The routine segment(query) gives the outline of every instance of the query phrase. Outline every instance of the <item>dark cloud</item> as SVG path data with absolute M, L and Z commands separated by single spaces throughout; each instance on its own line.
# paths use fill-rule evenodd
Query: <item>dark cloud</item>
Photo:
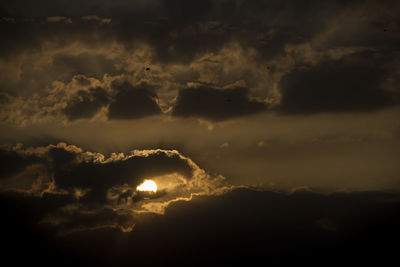
M 136 156 L 122 160 L 111 161 L 106 163 L 88 162 L 84 161 L 73 164 L 77 155 L 72 152 L 58 149 L 58 153 L 63 160 L 54 165 L 55 171 L 54 178 L 56 187 L 69 190 L 76 188 L 88 189 L 91 191 L 84 197 L 89 201 L 98 201 L 102 202 L 106 200 L 106 194 L 107 190 L 114 186 L 120 186 L 127 184 L 134 188 L 140 184 L 145 178 L 152 177 L 173 173 L 179 173 L 190 180 L 192 174 L 192 170 L 185 160 L 180 159 L 177 154 L 170 156 L 163 152 L 158 152 L 152 153 L 147 156 Z M 50 150 L 50 153 L 54 153 L 54 150 Z
M 56 247 L 50 244 L 49 239 L 55 232 L 50 228 L 42 228 L 38 222 L 48 213 L 58 209 L 61 206 L 67 204 L 71 200 L 61 195 L 44 195 L 43 198 L 37 197 L 29 197 L 20 193 L 2 193 L 0 196 L 0 203 L 3 212 L 3 219 L 0 224 L 2 229 L 1 232 L 7 247 L 7 253 L 10 261 L 12 260 L 17 264 L 27 264 L 26 258 L 30 258 L 32 262 L 43 265 L 52 266 L 56 260 L 62 259 L 63 262 L 70 263 L 75 262 L 80 259 L 72 255 L 68 255 Z M 48 255 L 44 256 L 42 251 L 47 251 Z M 4 218 L 9 218 L 6 221 Z
M 74 209 L 69 210 L 67 209 L 63 209 L 55 210 L 50 216 L 45 223 L 50 225 L 53 224 L 57 225 L 58 231 L 63 234 L 69 234 L 77 232 L 82 232 L 108 228 L 114 228 L 124 232 L 131 231 L 135 224 L 136 218 L 130 212 L 120 213 L 110 208 L 100 208 L 94 212 L 85 212 L 84 207 L 78 206 Z
M 6 1 L 3 5 L 5 10 L 4 16 L 34 19 L 34 21 L 19 19 L 16 24 L 6 21 L 2 22 L 3 29 L 9 36 L 7 43 L 3 43 L 4 50 L 17 49 L 21 46 L 25 49 L 40 48 L 42 43 L 50 40 L 65 45 L 76 40 L 93 45 L 93 43 L 116 41 L 130 47 L 134 46 L 135 40 L 144 41 L 154 48 L 155 55 L 153 60 L 164 62 L 181 62 L 188 63 L 192 61 L 194 57 L 204 53 L 217 51 L 225 44 L 231 42 L 238 42 L 247 47 L 253 47 L 260 51 L 264 58 L 270 58 L 278 54 L 283 54 L 286 44 L 299 42 L 299 40 L 309 40 L 315 35 L 322 31 L 330 19 L 338 15 L 347 5 L 342 1 L 332 1 L 328 3 L 321 3 L 315 0 L 300 4 L 293 0 L 285 1 L 206 1 L 194 0 L 190 4 L 180 0 L 166 1 L 162 0 L 145 3 L 120 1 L 112 4 L 103 1 L 95 5 L 89 3 L 56 1 L 58 3 L 48 2 L 46 7 L 38 9 L 34 7 L 20 10 L 20 6 L 30 6 L 29 1 L 18 1 L 20 5 Z M 62 23 L 46 23 L 49 18 L 64 18 Z M 112 18 L 112 23 L 102 23 L 104 18 Z M 72 23 L 63 23 L 68 19 Z
M 90 85 L 90 81 L 87 76 L 86 78 L 84 75 L 75 75 L 73 78 L 79 85 L 84 86 L 88 86 Z
M 182 0 L 174 0 L 170 1 L 166 0 L 161 0 L 162 3 L 166 10 L 169 17 L 173 19 L 179 23 L 186 23 L 189 19 L 190 21 L 201 19 L 208 15 L 210 10 L 213 6 L 212 1 L 208 0 L 203 1 L 197 0 L 194 1 L 190 4 Z
M 202 183 L 202 179 L 207 179 L 204 172 L 188 158 L 184 157 L 177 150 L 152 150 L 134 151 L 127 155 L 114 153 L 108 158 L 98 153 L 84 152 L 81 148 L 63 143 L 57 145 L 52 145 L 25 150 L 20 147 L 7 150 L 1 150 L 0 156 L 2 161 L 1 178 L 11 178 L 23 172 L 25 168 L 35 163 L 41 166 L 39 177 L 37 181 L 33 181 L 31 193 L 41 195 L 47 192 L 54 194 L 58 193 L 72 195 L 76 194 L 76 190 L 83 193 L 78 197 L 85 203 L 105 203 L 110 200 L 107 194 L 112 191 L 119 204 L 120 200 L 130 200 L 137 202 L 149 197 L 136 192 L 136 187 L 146 179 L 173 175 L 179 179 L 163 178 L 159 179 L 167 179 L 168 183 L 175 183 L 175 187 L 179 188 L 179 184 L 193 180 L 198 185 L 189 187 L 193 190 Z M 161 187 L 159 193 L 151 195 L 154 198 L 165 197 L 165 192 Z M 204 180 L 205 184 L 209 182 Z
M 22 53 L 46 53 L 49 44 L 54 48 L 61 48 L 78 43 L 84 46 L 100 50 L 99 54 L 75 51 L 71 54 L 55 53 L 51 68 L 44 67 L 38 71 L 34 71 L 37 67 L 27 64 L 22 64 L 22 76 L 15 75 L 22 80 L 11 85 L 10 79 L 0 79 L 5 89 L 43 88 L 55 80 L 67 81 L 73 75 L 80 73 L 101 79 L 105 73 L 111 75 L 126 73 L 120 60 L 130 57 L 125 54 L 111 57 L 108 51 L 115 53 L 123 50 L 111 50 L 109 46 L 117 43 L 130 52 L 138 50 L 138 44 L 145 44 L 151 51 L 151 63 L 166 66 L 170 64 L 180 64 L 189 65 L 202 56 L 218 54 L 221 49 L 232 43 L 237 44 L 245 50 L 255 52 L 254 60 L 269 70 L 265 72 L 278 77 L 291 69 L 289 65 L 283 69 L 280 65 L 287 61 L 280 57 L 290 56 L 295 63 L 304 64 L 302 57 L 293 57 L 288 51 L 295 45 L 306 44 L 317 51 L 325 52 L 330 49 L 349 47 L 367 47 L 384 54 L 389 58 L 394 56 L 398 41 L 399 22 L 395 15 L 399 5 L 393 0 L 393 8 L 385 8 L 376 1 L 370 1 L 364 5 L 358 1 L 332 1 L 328 3 L 312 0 L 300 4 L 293 0 L 281 1 L 191 1 L 190 5 L 182 1 L 155 1 L 146 3 L 119 1 L 112 4 L 102 1 L 97 4 L 59 1 L 55 3 L 46 1 L 46 6 L 39 9 L 35 6 L 23 10 L 20 6 L 31 6 L 31 3 L 24 1 L 2 3 L 4 16 L 16 19 L 0 21 L 0 26 L 9 38 L 1 44 L 0 51 L 3 58 L 14 57 Z M 244 79 L 248 87 L 261 83 L 258 69 L 245 69 L 234 75 L 237 80 Z M 219 62 L 223 67 L 217 71 L 219 79 L 224 80 L 224 74 L 230 63 Z M 267 84 L 266 89 L 258 93 L 265 97 L 275 84 Z M 16 65 L 16 70 L 10 73 L 15 74 L 19 71 Z M 189 79 L 198 79 L 196 74 Z M 188 79 L 178 79 L 183 83 Z M 97 49 L 106 46 L 106 50 Z M 128 69 L 136 75 L 136 71 Z
M 164 210 L 170 203 L 182 199 L 190 199 L 192 194 L 212 194 L 220 190 L 226 190 L 222 177 L 209 175 L 192 161 L 175 150 L 135 150 L 126 155 L 113 153 L 108 158 L 99 153 L 85 152 L 81 148 L 63 143 L 55 145 L 25 149 L 20 146 L 1 151 L 0 156 L 2 163 L 1 175 L 2 181 L 1 186 L 2 194 L 15 200 L 15 205 L 25 207 L 36 214 L 28 221 L 33 224 L 40 223 L 62 235 L 77 232 L 108 228 L 129 232 L 141 218 L 140 214 L 145 213 L 163 214 Z M 136 187 L 147 179 L 151 179 L 157 182 L 158 186 L 157 192 L 151 193 L 138 191 Z M 38 167 L 26 174 L 27 167 L 34 164 Z M 27 174 L 28 181 L 22 177 Z
M 393 244 L 400 234 L 397 228 L 400 218 L 398 213 L 399 203 L 396 194 L 374 192 L 352 193 L 336 193 L 329 195 L 323 195 L 311 192 L 301 191 L 290 194 L 246 189 L 238 189 L 220 196 L 209 196 L 197 197 L 190 201 L 176 202 L 168 208 L 165 215 L 141 214 L 132 232 L 126 233 L 116 229 L 95 228 L 98 220 L 105 219 L 112 224 L 117 219 L 121 225 L 130 221 L 122 216 L 116 219 L 114 211 L 104 210 L 96 214 L 72 214 L 75 224 L 83 226 L 92 225 L 93 228 L 60 236 L 55 236 L 51 225 L 44 224 L 38 225 L 34 222 L 40 218 L 41 210 L 54 210 L 54 202 L 59 204 L 64 201 L 61 197 L 31 198 L 20 195 L 1 195 L 1 205 L 7 208 L 2 212 L 8 220 L 3 220 L 4 241 L 15 244 L 14 236 L 17 236 L 24 240 L 34 234 L 38 238 L 26 240 L 37 246 L 30 247 L 21 242 L 19 251 L 25 253 L 39 251 L 47 246 L 53 249 L 56 256 L 61 255 L 99 266 L 107 265 L 126 266 L 134 264 L 167 265 L 180 265 L 189 263 L 194 266 L 215 265 L 229 265 L 235 263 L 241 263 L 251 265 L 267 261 L 271 263 L 305 263 L 312 265 L 327 261 L 338 264 L 344 261 L 351 263 L 359 263 L 376 261 L 383 263 L 395 259 L 396 248 Z M 25 226 L 19 223 L 14 226 L 13 222 L 25 222 Z M 6 251 L 12 252 L 12 248 L 6 246 Z M 8 209 L 16 206 L 18 202 L 19 209 Z M 65 224 L 54 227 L 70 227 Z
M 365 5 L 356 0 L 350 1 L 337 0 L 327 3 L 314 0 L 299 3 L 293 0 L 279 1 L 241 1 L 237 0 L 219 1 L 208 1 L 194 0 L 189 4 L 182 0 L 137 2 L 116 1 L 111 4 L 105 1 L 101 1 L 95 5 L 91 2 L 83 3 L 76 1 L 47 1 L 39 8 L 28 1 L 2 1 L 3 17 L 35 18 L 36 22 L 20 20 L 12 22 L 6 20 L 2 21 L 5 32 L 9 33 L 7 49 L 12 49 L 12 44 L 19 46 L 34 47 L 49 39 L 65 43 L 75 40 L 92 42 L 117 40 L 131 47 L 134 40 L 146 41 L 156 49 L 156 59 L 164 61 L 173 61 L 190 62 L 194 56 L 200 53 L 217 51 L 224 43 L 232 41 L 240 42 L 245 46 L 257 48 L 267 59 L 275 54 L 282 54 L 287 43 L 295 43 L 301 40 L 311 40 L 314 36 L 323 32 L 335 18 L 348 14 L 342 21 L 347 22 L 348 18 L 360 16 L 360 12 L 374 12 L 371 16 L 351 25 L 338 23 L 343 28 L 335 29 L 324 45 L 379 45 L 397 40 L 394 33 L 389 32 L 385 35 L 384 28 L 397 31 L 398 23 L 395 14 L 399 4 L 391 0 L 392 9 L 379 8 L 378 1 L 370 1 Z M 48 17 L 69 19 L 72 23 L 44 23 Z M 111 18 L 113 23 L 102 23 L 105 18 Z M 67 39 L 61 37 L 68 35 Z
M 0 4 L 0 30 L 3 36 L 0 46 L 0 136 L 5 143 L 43 144 L 39 147 L 0 146 L 0 205 L 2 209 L 1 231 L 4 261 L 17 265 L 47 266 L 80 264 L 89 266 L 184 265 L 204 266 L 239 265 L 280 265 L 287 262 L 298 265 L 355 264 L 396 262 L 399 217 L 399 194 L 375 191 L 339 193 L 334 189 L 399 189 L 397 163 L 399 139 L 398 115 L 399 89 L 400 1 L 356 0 L 246 0 L 149 0 L 145 1 L 3 0 Z M 153 179 L 160 188 L 156 193 L 140 192 L 135 188 L 145 179 Z M 177 150 L 153 149 L 159 144 L 164 148 L 181 148 L 206 167 L 207 171 Z M 274 110 L 279 114 L 342 113 L 314 116 L 278 116 L 266 112 Z M 67 140 L 92 149 L 88 151 L 80 147 L 63 143 L 48 145 L 50 140 Z M 289 189 L 301 185 L 322 187 L 330 195 L 317 193 L 305 186 L 295 190 Z M 241 120 L 212 125 L 197 118 L 218 122 L 240 117 Z M 118 153 L 112 151 L 128 151 L 133 147 L 149 149 Z M 162 118 L 135 120 L 161 114 Z M 262 191 L 270 187 L 277 191 Z
M 9 102 L 8 94 L 6 93 L 0 92 L 0 104 L 5 104 Z
M 33 164 L 41 162 L 40 158 L 34 155 L 24 155 L 10 149 L 0 149 L 0 179 L 12 178 L 15 175 L 22 172 L 25 168 Z
M 104 54 L 97 54 L 81 53 L 83 54 L 73 55 L 59 54 L 54 57 L 50 71 L 53 72 L 52 77 L 53 79 L 58 80 L 65 82 L 69 82 L 75 75 L 81 74 L 87 77 L 94 77 L 98 79 L 102 79 L 104 74 L 114 75 L 118 73 L 116 69 L 112 60 L 106 58 Z
M 258 113 L 266 110 L 267 106 L 265 103 L 255 101 L 248 98 L 247 91 L 245 88 L 224 89 L 224 90 L 207 87 L 199 87 L 197 88 L 188 88 L 180 91 L 175 105 L 172 112 L 173 116 L 190 117 L 196 117 L 203 118 L 214 121 L 218 121 L 236 117 Z
M 352 55 L 339 60 L 326 60 L 314 66 L 300 66 L 296 68 L 283 77 L 279 84 L 282 95 L 282 99 L 278 110 L 283 113 L 294 114 L 307 114 L 325 112 L 349 112 L 370 111 L 389 106 L 393 104 L 392 96 L 383 90 L 381 86 L 388 74 L 387 70 L 382 65 L 381 55 L 368 52 Z
M 98 43 L 98 41 L 106 41 L 107 39 L 105 35 L 109 33 L 111 27 L 106 24 L 87 23 L 84 21 L 75 19 L 68 23 L 52 22 L 48 21 L 48 17 L 52 17 L 54 14 L 47 16 L 36 17 L 31 15 L 19 16 L 13 21 L 0 21 L 0 28 L 9 38 L 0 44 L 0 55 L 5 58 L 11 57 L 19 54 L 22 52 L 43 52 L 45 47 L 45 43 L 50 42 L 59 47 L 67 46 L 74 42 L 78 41 L 85 44 L 91 43 L 93 45 Z M 71 57 L 60 55 L 59 61 L 70 66 L 76 65 L 79 60 L 76 55 Z M 100 68 L 96 65 L 88 66 L 85 62 L 81 61 L 83 68 Z M 104 62 L 105 60 L 101 58 L 89 58 L 90 61 L 96 61 Z M 83 58 L 89 55 L 82 54 Z M 12 52 L 12 54 L 7 53 L 7 51 Z M 71 19 L 66 16 L 65 19 Z M 96 33 L 99 36 L 95 37 Z
M 78 91 L 74 97 L 69 101 L 67 105 L 64 109 L 63 112 L 71 122 L 72 121 L 77 119 L 86 118 L 92 118 L 100 109 L 102 107 L 108 104 L 110 100 L 105 90 L 99 86 L 95 88 L 91 88 L 87 91 L 82 90 Z
M 66 106 L 62 111 L 69 121 L 73 121 L 79 119 L 89 119 L 93 117 L 99 112 L 101 108 L 108 106 L 108 117 L 110 120 L 131 119 L 136 119 L 148 116 L 161 114 L 161 110 L 157 102 L 157 95 L 153 92 L 151 87 L 145 84 L 141 84 L 134 86 L 127 82 L 122 82 L 114 81 L 112 87 L 114 91 L 110 92 L 101 87 L 92 87 L 88 89 L 78 91 L 67 101 Z M 91 82 L 82 76 L 79 76 L 77 81 L 79 85 L 87 86 Z
M 327 258 L 339 262 L 347 257 L 352 260 L 358 261 L 365 251 L 370 251 L 379 254 L 386 251 L 394 251 L 386 237 L 381 236 L 384 232 L 392 236 L 394 241 L 399 234 L 394 222 L 400 219 L 397 210 L 398 202 L 389 203 L 384 201 L 391 199 L 393 195 L 375 192 L 334 194 L 326 196 L 310 192 L 303 192 L 290 195 L 274 192 L 239 189 L 218 197 L 207 197 L 196 199 L 191 202 L 179 202 L 169 208 L 164 218 L 152 221 L 146 224 L 138 225 L 136 238 L 144 240 L 148 238 L 156 240 L 162 235 L 164 242 L 157 247 L 161 252 L 166 247 L 181 247 L 181 253 L 198 264 L 203 265 L 210 261 L 219 264 L 241 261 L 250 264 L 262 262 L 266 257 L 269 262 L 298 262 L 304 260 L 304 256 L 311 252 L 317 260 Z M 338 232 L 322 228 L 318 222 L 323 219 L 337 225 Z M 168 251 L 164 251 L 163 255 L 172 262 L 180 259 L 175 256 L 168 257 Z M 140 247 L 145 254 L 150 245 Z M 175 233 L 167 239 L 168 232 Z M 163 224 L 168 224 L 168 228 L 162 228 Z M 355 206 L 345 206 L 350 202 Z M 350 247 L 354 247 L 352 251 L 346 251 Z M 208 255 L 203 258 L 195 255 Z M 129 254 L 123 254 L 125 259 Z M 185 248 L 180 246 L 186 244 Z M 388 228 L 384 228 L 386 223 Z
M 113 87 L 115 88 L 117 92 L 112 101 L 109 107 L 109 115 L 108 113 L 110 119 L 135 119 L 147 116 L 161 114 L 161 110 L 156 101 L 157 97 L 150 87 L 145 84 L 141 84 L 136 86 L 133 86 L 125 81 L 124 83 L 114 83 Z
M 193 194 L 205 195 L 221 193 L 229 189 L 223 181 L 222 177 L 210 175 L 196 165 L 191 159 L 184 156 L 175 150 L 135 150 L 126 155 L 113 153 L 108 158 L 99 153 L 84 151 L 76 146 L 60 143 L 56 145 L 24 149 L 20 146 L 9 149 L 10 153 L 4 153 L 0 154 L 2 162 L 10 168 L 1 170 L 3 175 L 9 175 L 9 179 L 2 181 L 1 187 L 0 200 L 21 210 L 27 210 L 26 214 L 18 214 L 17 219 L 21 216 L 30 216 L 26 222 L 29 226 L 39 230 L 50 231 L 53 237 L 67 235 L 77 232 L 95 231 L 101 229 L 116 229 L 123 232 L 129 232 L 133 230 L 137 223 L 148 217 L 153 217 L 157 214 L 163 214 L 165 210 L 171 203 L 181 200 L 190 200 Z M 34 163 L 40 166 L 36 171 L 37 175 L 30 178 L 31 186 L 26 185 L 22 187 L 13 182 L 25 168 Z M 138 191 L 136 187 L 146 179 L 151 179 L 157 182 L 158 192 L 151 193 Z M 7 181 L 14 186 L 7 186 Z M 32 156 L 35 160 L 28 161 Z

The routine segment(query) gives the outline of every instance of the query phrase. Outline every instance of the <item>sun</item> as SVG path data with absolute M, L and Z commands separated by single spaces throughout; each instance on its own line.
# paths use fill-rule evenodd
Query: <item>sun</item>
M 137 190 L 140 191 L 147 191 L 156 192 L 157 190 L 157 185 L 154 181 L 150 180 L 145 180 L 142 184 L 137 187 Z

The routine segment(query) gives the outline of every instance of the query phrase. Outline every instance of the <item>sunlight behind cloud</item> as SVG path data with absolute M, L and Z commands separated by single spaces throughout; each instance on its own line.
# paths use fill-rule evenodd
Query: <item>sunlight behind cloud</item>
M 140 191 L 147 191 L 156 192 L 157 190 L 157 185 L 154 181 L 150 180 L 145 180 L 142 184 L 137 187 L 137 190 Z

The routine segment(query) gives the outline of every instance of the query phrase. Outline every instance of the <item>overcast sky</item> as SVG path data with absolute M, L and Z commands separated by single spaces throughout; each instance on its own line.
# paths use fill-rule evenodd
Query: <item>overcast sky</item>
M 292 260 L 314 251 L 329 259 L 333 250 L 340 257 L 350 256 L 358 260 L 358 253 L 349 254 L 347 250 L 356 245 L 362 254 L 369 250 L 390 256 L 391 246 L 378 247 L 378 243 L 390 244 L 384 234 L 399 237 L 394 225 L 399 222 L 400 158 L 400 1 L 314 0 L 185 0 L 120 0 L 54 1 L 3 0 L 0 5 L 0 167 L 0 199 L 5 212 L 3 231 L 11 252 L 17 248 L 36 262 L 52 265 L 53 257 L 96 265 L 159 263 L 169 264 L 210 265 L 260 258 L 264 254 L 277 261 L 290 254 Z M 136 187 L 147 179 L 153 180 L 159 188 L 155 193 L 137 191 Z M 47 249 L 52 256 L 42 259 L 37 253 Z

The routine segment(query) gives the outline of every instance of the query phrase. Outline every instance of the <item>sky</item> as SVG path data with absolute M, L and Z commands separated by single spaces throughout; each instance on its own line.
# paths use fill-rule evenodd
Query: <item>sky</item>
M 116 0 L 54 1 L 3 0 L 0 5 L 0 200 L 3 213 L 1 227 L 6 249 L 5 258 L 21 264 L 36 263 L 44 266 L 81 263 L 90 266 L 172 265 L 177 266 L 221 266 L 239 263 L 246 265 L 284 263 L 339 263 L 346 259 L 356 264 L 376 260 L 381 264 L 395 256 L 395 248 L 390 245 L 400 237 L 397 226 L 400 221 L 400 86 L 400 5 L 398 1 L 358 0 L 306 1 L 284 0 Z M 148 179 L 157 184 L 157 191 L 142 191 L 137 188 Z

